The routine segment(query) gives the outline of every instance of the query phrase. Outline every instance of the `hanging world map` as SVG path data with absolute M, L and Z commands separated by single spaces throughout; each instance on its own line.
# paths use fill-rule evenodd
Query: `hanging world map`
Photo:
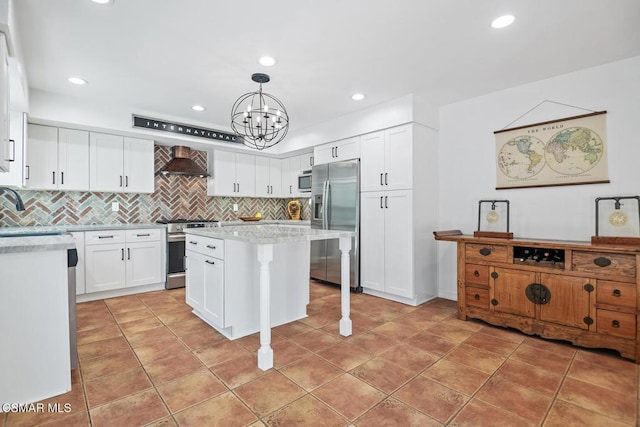
M 537 125 L 496 132 L 497 168 L 497 188 L 513 188 L 533 186 L 562 185 L 601 182 L 608 182 L 606 159 L 606 132 L 603 112 L 585 117 L 569 118 Z

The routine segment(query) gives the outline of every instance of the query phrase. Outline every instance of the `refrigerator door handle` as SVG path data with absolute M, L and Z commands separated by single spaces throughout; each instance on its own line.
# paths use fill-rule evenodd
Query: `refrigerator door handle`
M 327 213 L 327 187 L 328 181 L 323 182 L 322 202 L 323 200 L 322 211 L 322 226 L 323 230 L 328 228 Z
M 326 197 L 325 202 L 323 206 L 325 210 L 325 214 L 324 216 L 326 219 L 326 224 L 325 229 L 330 229 L 331 227 L 330 209 L 329 209 L 331 202 L 331 181 L 327 179 L 326 184 Z

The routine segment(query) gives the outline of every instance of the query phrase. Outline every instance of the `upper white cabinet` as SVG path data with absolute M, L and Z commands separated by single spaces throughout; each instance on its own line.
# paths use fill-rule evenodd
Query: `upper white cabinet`
M 12 110 L 10 113 L 10 145 L 11 151 L 10 155 L 11 161 L 9 165 L 9 171 L 5 173 L 0 173 L 0 185 L 12 187 L 26 187 L 25 161 L 27 122 L 27 114 L 21 112 Z
M 90 154 L 89 158 L 90 168 L 90 190 L 95 191 L 145 193 L 150 193 L 154 191 L 154 154 L 153 141 L 98 133 L 90 133 Z
M 300 170 L 302 171 L 311 170 L 314 164 L 314 153 L 312 152 L 310 153 L 309 153 L 298 156 L 300 160 Z
M 213 150 L 213 156 L 212 169 L 213 171 L 212 176 L 208 181 L 208 185 L 207 194 L 211 196 L 238 196 L 251 197 L 255 196 L 256 190 L 256 183 L 255 156 L 246 154 L 219 150 Z
M 88 132 L 62 128 L 30 124 L 28 128 L 27 160 L 26 165 L 26 186 L 31 189 L 50 190 L 85 191 L 89 190 L 89 137 Z
M 361 163 L 361 192 L 373 191 L 408 189 L 413 188 L 413 125 L 405 125 L 394 128 L 368 134 L 361 136 L 361 149 L 360 153 Z
M 256 197 L 282 197 L 282 161 L 283 160 L 258 156 L 255 159 Z
M 360 137 L 358 136 L 326 144 L 314 147 L 313 163 L 318 165 L 345 160 L 355 159 L 360 157 Z
M 300 172 L 300 156 L 294 156 L 282 160 L 282 197 L 298 197 L 299 195 L 297 183 L 297 179 Z
M 10 100 L 9 95 L 9 71 L 7 47 L 4 34 L 0 33 L 0 172 L 8 172 L 11 160 L 11 153 L 9 129 L 9 104 Z

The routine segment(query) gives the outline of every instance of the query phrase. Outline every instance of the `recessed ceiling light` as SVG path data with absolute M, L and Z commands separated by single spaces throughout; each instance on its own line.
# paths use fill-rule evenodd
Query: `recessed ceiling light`
M 361 93 L 356 93 L 351 96 L 352 100 L 357 100 L 355 101 L 363 100 L 365 97 L 365 95 Z
M 275 65 L 276 61 L 276 59 L 270 56 L 264 56 L 259 59 L 259 63 L 264 66 L 269 67 Z
M 193 110 L 198 111 L 204 111 L 205 109 L 206 108 L 200 105 L 193 105 L 192 108 Z
M 114 0 L 91 0 L 94 2 L 100 4 L 106 4 L 113 3 Z
M 491 24 L 491 27 L 497 29 L 506 27 L 510 25 L 514 22 L 515 18 L 513 15 L 503 15 L 493 20 Z
M 86 80 L 79 77 L 69 77 L 68 80 L 71 83 L 78 85 L 84 85 L 88 83 Z

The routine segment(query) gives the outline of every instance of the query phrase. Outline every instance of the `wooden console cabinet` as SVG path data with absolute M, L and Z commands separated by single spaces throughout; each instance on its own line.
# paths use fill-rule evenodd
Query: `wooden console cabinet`
M 640 263 L 640 246 L 596 245 L 588 243 L 550 240 L 478 238 L 464 235 L 435 236 L 437 240 L 457 242 L 457 307 L 459 319 L 475 318 L 494 325 L 515 328 L 527 334 L 534 334 L 546 338 L 566 340 L 583 347 L 615 349 L 622 356 L 640 363 L 640 334 L 638 330 L 638 309 L 640 302 L 638 267 Z

